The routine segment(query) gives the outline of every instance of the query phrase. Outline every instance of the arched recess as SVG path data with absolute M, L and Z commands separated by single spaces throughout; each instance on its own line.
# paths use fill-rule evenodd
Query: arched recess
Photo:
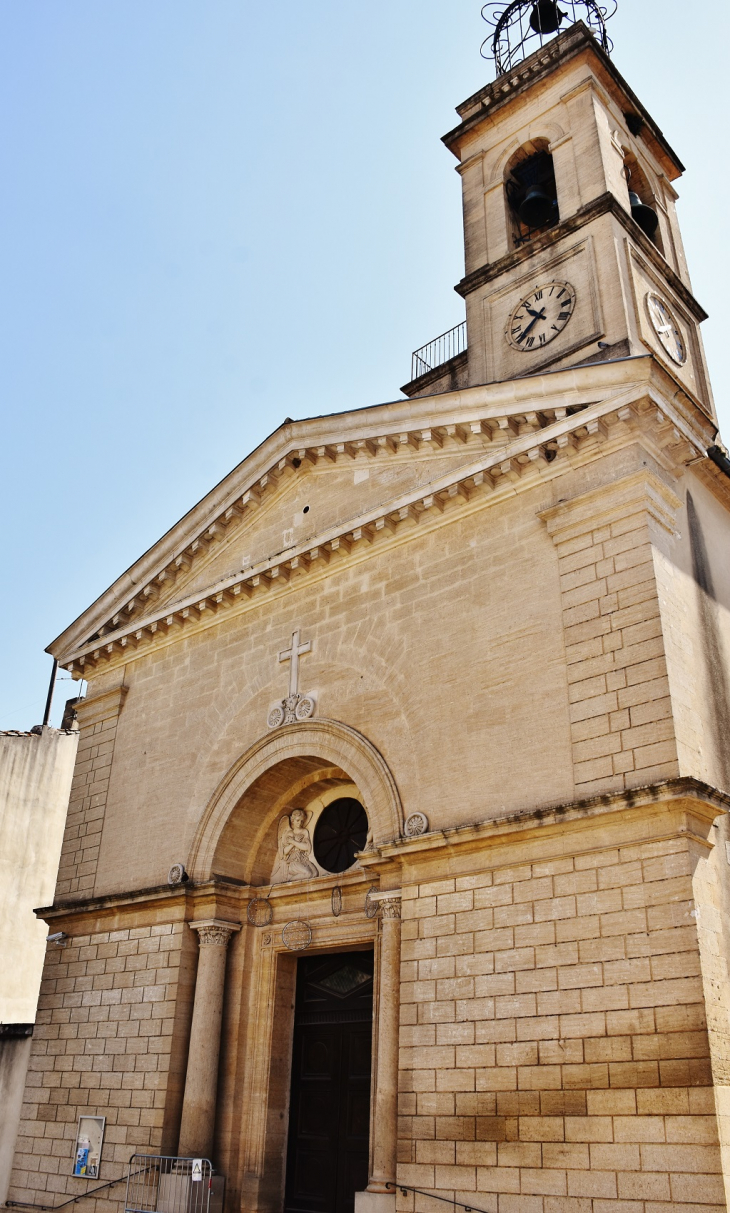
M 348 726 L 332 720 L 320 719 L 277 729 L 258 741 L 238 760 L 220 783 L 203 813 L 189 857 L 188 871 L 194 880 L 206 880 L 217 871 L 216 860 L 221 840 L 238 807 L 250 802 L 250 824 L 244 845 L 249 852 L 240 862 L 250 875 L 251 859 L 284 806 L 304 788 L 327 780 L 354 783 L 362 795 L 375 845 L 401 837 L 403 812 L 396 783 L 382 755 L 364 736 Z
M 557 224 L 560 218 L 558 204 L 557 186 L 550 141 L 544 137 L 535 137 L 524 143 L 514 152 L 504 166 L 504 181 L 512 247 L 518 248 Z M 532 215 L 522 210 L 529 195 L 541 199 L 539 214 Z
M 521 138 L 514 136 L 491 157 L 485 170 L 486 189 L 490 189 L 499 184 L 503 184 L 505 176 L 505 166 L 512 162 L 518 152 L 524 147 L 539 145 L 544 147 L 551 151 L 553 145 L 565 137 L 566 132 L 559 124 L 541 121 L 537 130 L 531 130 Z

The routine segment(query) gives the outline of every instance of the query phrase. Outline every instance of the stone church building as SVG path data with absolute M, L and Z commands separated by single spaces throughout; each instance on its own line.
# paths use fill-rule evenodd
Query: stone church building
M 692 293 L 674 206 L 682 163 L 593 34 L 573 23 L 458 107 L 459 124 L 444 137 L 464 184 L 466 331 L 420 350 L 404 400 L 281 425 L 49 646 L 62 666 L 89 681 L 55 903 L 39 912 L 51 934 L 9 1198 L 43 1209 L 91 1192 L 81 1209 L 125 1208 L 123 1176 L 132 1155 L 209 1159 L 226 1184 L 225 1213 L 437 1213 L 444 1200 L 462 1213 L 720 1213 L 730 1191 L 730 559 L 730 463 L 720 441 L 698 326 L 705 315 Z M 96 1158 L 75 1177 L 80 1117 L 102 1118 Z M 170 1213 L 160 1188 L 157 1204 L 127 1206 Z

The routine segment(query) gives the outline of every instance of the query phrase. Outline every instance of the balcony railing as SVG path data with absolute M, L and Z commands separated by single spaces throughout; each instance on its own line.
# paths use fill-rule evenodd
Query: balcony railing
M 412 362 L 411 379 L 413 380 L 433 370 L 447 362 L 453 357 L 466 351 L 467 347 L 467 341 L 466 322 L 464 321 L 412 353 Z

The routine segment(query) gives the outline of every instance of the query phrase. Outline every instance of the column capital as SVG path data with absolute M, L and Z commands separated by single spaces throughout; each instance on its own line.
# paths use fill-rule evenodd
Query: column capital
M 241 930 L 241 924 L 211 918 L 188 923 L 190 929 L 198 932 L 200 946 L 210 945 L 226 947 L 232 934 Z
M 401 919 L 401 906 L 402 890 L 384 890 L 372 895 L 372 900 L 379 904 L 381 917 L 385 919 Z

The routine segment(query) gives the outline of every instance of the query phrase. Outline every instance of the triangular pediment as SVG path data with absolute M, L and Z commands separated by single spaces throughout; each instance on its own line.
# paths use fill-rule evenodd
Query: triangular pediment
M 599 442 L 607 433 L 604 416 L 620 417 L 622 407 L 651 391 L 651 382 L 667 376 L 649 356 L 387 404 L 353 412 L 283 424 L 119 579 L 48 648 L 63 664 L 96 659 L 103 648 L 110 655 L 117 644 L 132 646 L 178 619 L 196 618 L 255 591 L 262 582 L 280 584 L 305 568 L 395 530 L 402 522 L 423 517 L 486 487 L 507 489 L 528 472 L 545 474 L 558 454 L 575 446 L 577 435 Z M 690 435 L 677 435 L 686 446 Z

